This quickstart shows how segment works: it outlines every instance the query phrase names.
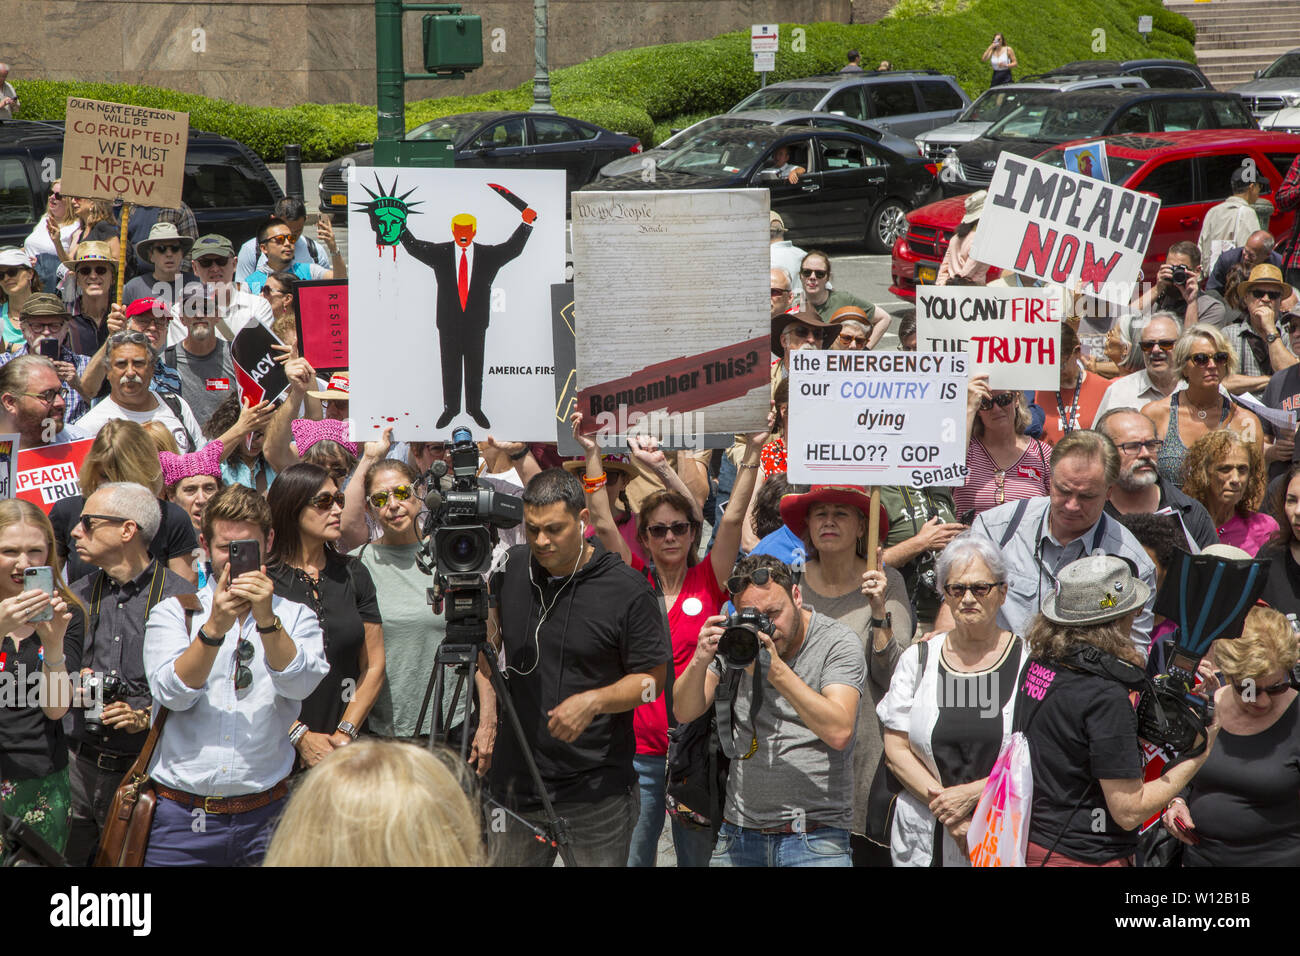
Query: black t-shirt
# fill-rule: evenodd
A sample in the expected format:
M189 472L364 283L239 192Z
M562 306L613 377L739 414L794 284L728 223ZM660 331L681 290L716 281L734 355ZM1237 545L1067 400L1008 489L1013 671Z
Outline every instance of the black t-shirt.
M39 637L33 633L17 646L8 634L0 638L0 780L30 780L45 777L68 766L68 754L62 721L47 718L36 696L36 675L43 674L42 647ZM84 638L84 619L74 606L65 639L79 646ZM53 689L54 681L42 678L47 689Z
M1274 609L1287 616L1295 629L1300 621L1300 568L1291 553L1289 546L1269 546L1260 550L1259 557L1270 559L1268 578L1260 598Z
M931 733L932 753L944 787L968 783L986 777L996 761L1003 738L1003 710L1016 686L1020 642L1011 639L999 664L981 673L967 673L949 670L942 653L939 658L936 691L939 696L938 717Z
M551 799L559 803L591 803L626 792L635 783L633 711L597 715L575 742L565 743L550 734L548 712L573 695L613 684L629 674L645 673L672 660L665 616L646 579L596 542L594 556L573 575L553 578L532 559L528 545L511 547L503 570L492 577L491 592L498 596L508 689ZM494 795L524 810L541 806L514 736L505 728L498 736L488 783Z
M1272 374L1260 400L1266 407L1285 411L1300 412L1300 366L1293 365ZM1288 461L1270 462L1268 473L1271 481L1286 472L1289 466ZM1267 436L1275 435L1275 428L1261 417L1262 429Z
M311 695L303 701L299 719L313 732L333 734L360 682L360 657L365 638L364 623L382 624L375 588L369 571L357 560L327 550L326 564L317 583L301 571L282 563L268 568L277 596L303 604L316 612L322 626L325 655L331 669ZM346 695L344 681L350 681Z
M159 501L162 519L159 529L150 543L148 550L150 556L166 564L173 557L192 557L198 547L198 539L189 515L175 503ZM72 529L80 519L85 503L83 495L59 500L52 506L49 516L55 537L58 554L64 565L67 581L70 583L94 572L97 567L79 558L71 535Z
M1238 736L1221 729L1208 759L1192 781L1188 805L1200 842L1184 850L1184 866L1300 866L1300 734L1300 697L1296 698L1272 726L1256 735Z
M1135 712L1124 687L1116 681L1042 661L1031 660L1023 672L1016 707L1025 709L1025 717L1016 719L1029 740L1034 784L1029 841L1071 858L1090 863L1103 863L1135 854L1137 844L1136 830L1123 830L1110 815L1099 780L1141 778L1143 769Z

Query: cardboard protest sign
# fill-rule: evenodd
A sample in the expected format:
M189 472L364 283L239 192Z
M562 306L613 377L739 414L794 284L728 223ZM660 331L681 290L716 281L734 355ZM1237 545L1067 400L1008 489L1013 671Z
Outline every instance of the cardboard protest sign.
M282 363L275 360L278 354L270 347L284 344L259 322L250 322L235 337L231 345L231 352L242 406L254 405L264 401L278 401L289 388L289 383Z
M976 286L917 287L917 349L938 352L962 352L967 355L972 372L988 372L991 389L1033 389L1056 390L1059 385L1061 301L1055 290L1030 288L992 288Z
M80 98L68 97L61 174L62 188L70 195L112 200L119 199L141 205L177 208L181 205L190 114Z
M93 437L60 444L20 449L16 457L17 471L14 483L15 496L34 504L47 514L57 501L80 495L79 473L83 462L93 443Z
M629 431L654 433L665 447L727 447L736 433L763 428L770 402L770 310L769 193L767 189L719 190L580 192L573 196L572 234L575 268L574 296L577 331L577 406L584 416L584 432L599 434L602 445L621 445Z
M327 376L335 372L348 370L348 291L346 279L299 281L294 288L294 305L297 322L298 352L317 372Z
M967 475L965 430L968 363L966 355L916 352L867 352L798 350L791 355L789 422L790 437L787 441L788 479L793 483L842 483L859 485L954 486L963 484Z
M565 268L565 175L559 170L426 169L350 167L349 276L349 354L352 394L350 412L359 441L375 437L392 425L399 440L443 440L456 426L521 441L552 441L555 437L550 288L563 281Z
M1127 308L1156 222L1161 200L1152 196L1003 151L993 176L971 253L979 261L1094 295Z

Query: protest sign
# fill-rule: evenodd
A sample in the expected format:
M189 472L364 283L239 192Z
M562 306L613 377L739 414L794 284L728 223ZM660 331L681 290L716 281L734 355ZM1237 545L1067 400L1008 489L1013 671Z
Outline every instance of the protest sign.
M350 233L349 298L359 304L349 310L349 356L352 393L350 412L360 441L378 437L382 428L393 426L397 439L413 441L443 440L455 427L469 427L479 439L491 432L515 440L549 442L555 439L550 286L565 279L565 176L562 170L371 168L349 167Z
M770 303L769 198L768 189L715 190L580 192L573 196L572 234L575 268L574 295L577 332L577 409L584 414L583 430L606 446L621 445L630 430L653 433L666 448L730 447L736 433L763 428L770 403Z
M17 453L19 446L19 435L15 433L0 434L0 499L8 499L14 497L15 493L17 462Z
M993 389L1033 389L1056 390L1059 386L1061 301L1055 290L1028 288L992 288L976 286L928 286L917 288L917 350L966 353L972 372L987 372Z
M297 324L298 352L319 373L326 376L335 372L348 370L348 291L346 279L299 281L294 288L294 305Z
M67 101L61 176L62 189L69 195L112 200L118 198L133 204L178 208L181 204L188 136L189 113L71 97Z
M57 501L80 495L79 473L83 462L93 443L93 437L54 445L21 448L18 452L16 475L13 486L15 496L34 504L47 514Z
M263 401L277 401L290 386L282 364L276 360L278 353L270 347L284 344L259 322L250 322L235 337L231 345L231 354L242 404L246 406L258 404Z
M843 483L859 485L954 486L963 484L967 473L965 431L968 360L962 354L824 351L799 350L791 354L789 429L787 444L788 479L793 483Z
M1063 149L1063 162L1067 170L1097 179L1109 181L1106 147L1104 141L1098 140Z
M573 438L568 418L577 407L576 375L576 341L573 311L574 301L573 283L558 283L551 286L553 340L555 360L554 372L556 435L559 455L571 457L584 455L582 448Z
M1161 207L1158 198L1003 151L993 175L972 250L973 259L1103 298L1127 308Z

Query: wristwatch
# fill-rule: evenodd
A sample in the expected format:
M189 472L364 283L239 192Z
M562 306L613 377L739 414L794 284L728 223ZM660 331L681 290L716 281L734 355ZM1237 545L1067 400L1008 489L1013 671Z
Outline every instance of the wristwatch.
M1265 336L1266 343L1271 344L1276 341L1280 338L1280 333L1276 332L1274 332Z
M872 617L870 620L870 627L875 628L892 629L892 612L887 611L884 618L878 618Z
M219 647L223 645L225 640L225 635L218 639L214 639L207 635L201 626L198 632L198 636L200 640L204 645L212 647Z
M282 630L282 624L278 614L274 619L271 625L265 628L259 625L256 626L257 633L260 635L270 635Z
M348 735L352 740L356 740L358 733L357 728L351 723L345 720L341 720L337 727L338 730Z

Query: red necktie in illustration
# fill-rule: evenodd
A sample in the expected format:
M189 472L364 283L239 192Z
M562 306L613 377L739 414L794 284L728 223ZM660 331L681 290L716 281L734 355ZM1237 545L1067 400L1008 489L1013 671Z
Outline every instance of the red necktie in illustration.
M463 249L458 272L458 287L460 303L463 311L466 307L468 294L468 272L467 255Z

